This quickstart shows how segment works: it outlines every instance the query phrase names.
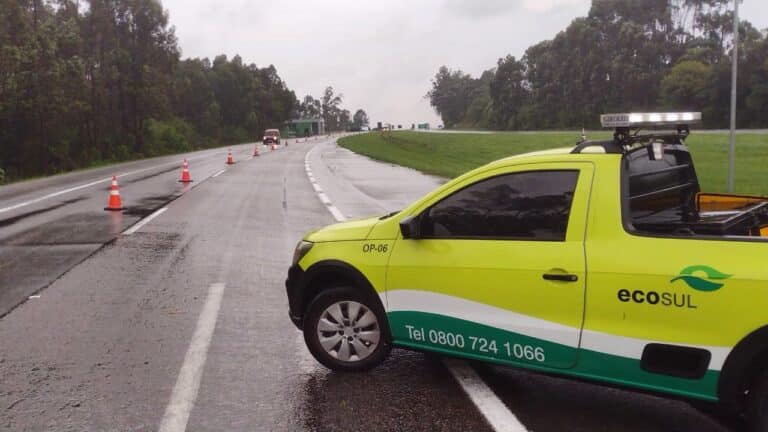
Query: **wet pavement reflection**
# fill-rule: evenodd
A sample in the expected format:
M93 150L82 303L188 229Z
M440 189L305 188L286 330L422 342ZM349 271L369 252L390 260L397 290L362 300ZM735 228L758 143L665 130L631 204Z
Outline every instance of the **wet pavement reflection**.
M468 400L437 356L398 349L394 349L389 359L379 367L369 372L353 373L320 372L309 376L303 386L303 392L306 398L302 407L305 430L322 432L359 430L394 431L485 431L490 430L481 415Z

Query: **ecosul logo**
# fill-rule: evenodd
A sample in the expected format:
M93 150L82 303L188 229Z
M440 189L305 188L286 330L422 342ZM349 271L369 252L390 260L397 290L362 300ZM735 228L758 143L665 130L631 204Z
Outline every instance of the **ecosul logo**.
M715 291L721 288L725 283L713 282L714 281L721 281L729 278L733 275L724 274L711 267L703 265L695 265L684 268L677 277L670 279L672 283L678 280L682 280L690 287L696 290L707 292ZM705 276L706 277L697 276L699 275Z
M682 308L695 309L698 307L693 301L693 295L685 293L662 292L637 290L620 289L617 294L618 300L622 302L631 302L642 304L666 306ZM720 289L724 283L714 281L721 281L730 278L731 275L724 274L711 267L702 265L695 265L684 268L680 273L680 275L670 280L670 283L680 280L684 281L689 287L695 290L705 292L711 292Z

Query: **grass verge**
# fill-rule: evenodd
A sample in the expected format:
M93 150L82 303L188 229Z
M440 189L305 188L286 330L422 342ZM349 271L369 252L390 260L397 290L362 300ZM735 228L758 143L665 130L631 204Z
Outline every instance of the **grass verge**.
M494 160L513 155L538 150L560 147L573 147L581 132L535 132L472 134L444 133L433 133L398 131L391 134L388 138L374 132L345 137L339 140L339 145L360 154L379 160L413 168L425 173L451 178ZM745 133L737 135L735 193L768 195L768 134L756 134ZM687 142L693 155L703 191L712 192L725 192L727 188L728 134L724 133L697 134L695 130ZM610 137L610 133L602 132L588 133L589 139L605 139Z

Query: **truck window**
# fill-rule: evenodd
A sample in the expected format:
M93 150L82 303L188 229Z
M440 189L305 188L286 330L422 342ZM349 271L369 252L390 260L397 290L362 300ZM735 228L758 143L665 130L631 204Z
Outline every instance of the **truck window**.
M570 211L579 173L573 169L572 170L534 171L502 175L480 181L458 191L434 205L422 214L421 225L422 235L427 238L492 239L511 239L561 241L565 240Z
M652 160L646 147L627 153L624 163L628 180L628 195L630 215L633 225L637 230L652 232L674 232L682 222L695 220L695 196L700 190L689 152L681 146L667 146L662 159Z
M626 154L623 163L625 187L623 210L631 225L631 231L640 234L689 237L694 236L740 236L765 237L768 232L768 202L765 198L730 195L705 194L701 192L690 154L684 145L664 145L664 157L657 160L651 157L647 147L641 147Z

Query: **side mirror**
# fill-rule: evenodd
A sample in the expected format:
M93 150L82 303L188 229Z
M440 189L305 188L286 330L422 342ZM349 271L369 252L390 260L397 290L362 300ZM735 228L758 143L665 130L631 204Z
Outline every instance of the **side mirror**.
M418 239L420 236L419 223L419 219L418 214L414 216L410 216L403 219L399 223L402 236L405 239Z

